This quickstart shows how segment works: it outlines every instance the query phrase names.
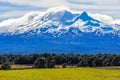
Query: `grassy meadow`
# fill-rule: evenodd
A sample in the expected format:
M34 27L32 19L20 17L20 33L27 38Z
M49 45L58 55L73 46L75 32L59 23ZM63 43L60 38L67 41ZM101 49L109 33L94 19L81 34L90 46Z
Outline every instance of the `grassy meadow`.
M87 68L56 68L52 69L33 69L17 70L0 70L0 80L120 80L120 70L114 69L103 69Z

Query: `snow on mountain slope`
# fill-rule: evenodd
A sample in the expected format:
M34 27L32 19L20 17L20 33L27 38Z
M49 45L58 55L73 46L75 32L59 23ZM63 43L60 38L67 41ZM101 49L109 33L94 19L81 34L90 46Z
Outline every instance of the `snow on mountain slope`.
M14 19L9 19L2 22L0 22L0 53L41 53L45 52L52 53L120 53L120 21L119 19L113 20L112 17L106 15L98 14L92 14L88 12L84 11L85 12L78 11L74 11L64 7L54 7L56 8L51 8L44 12L36 11L31 12L22 17Z
M47 12L34 11L36 12L31 12L22 17L14 19L9 19L2 22L0 22L0 34L8 35L15 35L28 33L31 34L40 34L51 33L49 34L56 33L60 33L56 35L58 35L69 32L70 29L73 28L77 29L77 31L86 33L87 32L100 32L102 34L111 33L120 36L120 20L113 20L112 17L105 15L97 14L93 14L86 12L81 12L70 10L69 8L63 7L54 7L56 8L51 8L46 11ZM76 34L77 35L79 35L79 33L74 30L72 32Z

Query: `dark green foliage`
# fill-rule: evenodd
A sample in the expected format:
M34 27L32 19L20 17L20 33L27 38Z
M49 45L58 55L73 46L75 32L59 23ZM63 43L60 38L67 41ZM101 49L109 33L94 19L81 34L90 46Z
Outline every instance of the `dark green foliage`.
M50 60L47 65L48 68L54 68L55 66L55 61L54 60Z
M47 62L46 58L38 58L35 62L33 67L36 68L46 68L47 66Z
M120 57L116 56L114 58L113 56L112 62L111 60L110 66L120 66Z
M11 66L9 62L5 62L7 63L3 63L1 66L1 69L4 70L10 70L11 68Z
M111 59L107 58L103 61L103 66L109 66L110 64L110 60Z
M82 66L82 62L80 61L77 65L77 67L81 67Z
M52 56L51 56L47 58L47 67L50 68L54 68L55 66L55 61Z
M9 62L13 64L23 64L27 65L25 64L29 65L34 64L34 62L36 62L35 64L36 65L39 63L37 63L38 61L37 60L42 57L43 59L43 64L44 62L43 66L36 66L39 67L45 67L52 68L56 66L54 65L63 65L64 63L69 66L87 67L94 67L109 66L120 66L120 54L93 54L95 55L87 54L81 54L83 55L79 54L51 54L46 53L42 54L24 54L26 55L20 54L1 54L0 57L0 64L2 64L6 62ZM40 64L41 64L40 62L39 65Z
M66 68L67 66L67 64L65 62L62 66L62 68Z

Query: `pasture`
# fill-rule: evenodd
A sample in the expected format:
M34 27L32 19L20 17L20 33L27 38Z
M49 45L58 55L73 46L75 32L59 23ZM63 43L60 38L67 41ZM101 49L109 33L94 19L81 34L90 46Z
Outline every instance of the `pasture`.
M97 68L99 69L95 68L56 68L52 69L33 69L17 70L0 70L0 80L120 80L120 70L118 69L101 69Z

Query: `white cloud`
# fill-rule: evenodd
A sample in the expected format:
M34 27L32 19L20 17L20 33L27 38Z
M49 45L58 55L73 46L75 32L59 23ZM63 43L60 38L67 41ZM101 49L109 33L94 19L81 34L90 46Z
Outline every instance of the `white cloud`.
M94 18L107 24L120 24L120 19L114 19L110 16L102 14L96 13L97 14L93 14L89 13L91 17L92 16Z
M61 16L58 17L58 15L57 17L55 13L57 13L57 11L61 11L61 13L62 15L62 12L65 12L60 10L64 9L66 10L68 9L72 14L76 14L75 13L75 11L72 11L68 8L60 7L61 8L56 7L58 8L52 8L45 12L41 12L37 11L35 12L31 12L22 17L13 19L9 19L4 21L0 23L0 33L9 33L13 34L18 33L22 33L26 32L30 30L34 30L39 29L43 27L47 27L51 25L52 23L56 25L58 23L60 23L57 25L61 26L59 28L64 25L64 29L65 28L67 28L71 27L72 26L67 27L69 26L65 26L64 24L58 22L51 19L48 18L52 16L49 16L45 17L45 16L50 14L54 14L53 16L54 16L56 20L57 19ZM96 19L101 21L101 22L109 24L109 25L120 24L120 20L117 19L117 20L112 19L112 17L105 15L97 14L93 14L89 13L89 15ZM84 31L91 31L91 30L89 30L87 26L84 26L84 22L82 22L78 20L78 23L74 23L75 27L77 27ZM42 20L42 16L43 17L47 18L45 22ZM96 29L96 28L92 28L92 31L97 30ZM53 31L55 31L54 27L52 30ZM51 27L50 29L48 28L49 29L48 32L50 30L51 32ZM117 28L117 30L120 30L120 29ZM79 21L80 23L78 26ZM114 28L113 26L110 27ZM77 15L78 13L78 12L76 13ZM79 13L80 15L81 13L81 12ZM60 29L56 29L58 30ZM86 30L83 30L84 29Z
M0 12L0 19L6 19L18 17L22 16L27 13L29 12L27 11L11 11L9 12Z
M9 7L5 6L0 6L0 10L9 9Z
M115 24L120 23L120 19L116 19L114 22Z
M14 4L24 5L28 5L40 7L47 7L48 8L49 7L60 6L64 4L64 5L67 4L65 0L19 0L21 1L17 0L0 0L3 2L8 2Z
M115 18L120 18L118 10L119 12L120 10L120 4L119 6L120 0L19 0L21 1L17 0L0 0L0 2L6 2L17 5L21 5L22 7L22 5L31 6L43 8L47 8L47 9L51 7L62 6L66 6L72 9L80 10L85 11L93 12L97 13L101 13L113 16ZM69 2L69 1L76 2L77 4ZM90 3L94 3L91 5L89 5L89 1ZM84 4L84 3L88 3L88 4ZM31 11L33 11L32 8ZM7 15L6 12L5 14ZM16 14L15 16L17 16ZM22 14L22 11L21 12Z
M81 2L86 3L84 2L89 3L93 3L95 6L95 4L100 5L119 5L120 0L113 0L115 1L111 0L66 0L69 2L70 1L75 2L79 2L83 3Z
M114 21L112 17L107 15L99 14L90 14L92 17L100 21L104 22L108 24L111 23L112 25Z
M117 8L119 6L120 7L119 5L120 1L120 0L82 0L84 1L76 0L19 0L21 1L17 0L0 0L0 1L4 2L8 2L14 4L24 5L28 5L42 7L51 7L60 6L64 6L62 5L70 7L71 5L71 7L76 5L77 4L71 3L68 1L78 2L82 2L86 3L84 2L89 3L87 2L95 3L92 5L98 5L94 8L99 8L100 5L101 7L104 6L104 8L112 6L112 7L116 6ZM82 4L78 4L77 6L85 5L81 3ZM79 7L75 7L77 8ZM89 9L89 6L88 7Z

